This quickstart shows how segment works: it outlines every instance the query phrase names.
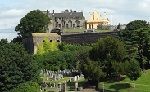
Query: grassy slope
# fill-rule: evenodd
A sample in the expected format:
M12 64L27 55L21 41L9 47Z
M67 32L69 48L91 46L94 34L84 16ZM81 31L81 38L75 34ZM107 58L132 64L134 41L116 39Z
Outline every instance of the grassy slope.
M104 83L105 87L103 88L105 88L105 92L150 92L150 70L146 70L148 71L145 71L139 79L135 81L131 81L127 78L124 80L120 82L108 83ZM102 87L103 83L102 83L98 85L100 86L98 87ZM135 82L135 86L134 88L134 84Z

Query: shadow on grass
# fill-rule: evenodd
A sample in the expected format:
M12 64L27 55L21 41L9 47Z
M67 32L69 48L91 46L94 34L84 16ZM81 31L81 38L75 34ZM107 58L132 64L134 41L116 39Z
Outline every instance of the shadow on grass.
M130 88L131 87L129 83L117 83L112 85L108 88L116 90L115 92L119 92L119 90L124 89ZM106 92L107 92L107 91L106 90Z

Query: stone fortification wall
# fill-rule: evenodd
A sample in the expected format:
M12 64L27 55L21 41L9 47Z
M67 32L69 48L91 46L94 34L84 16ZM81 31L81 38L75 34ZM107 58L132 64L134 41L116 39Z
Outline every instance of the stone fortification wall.
M73 34L67 34L61 35L61 41L67 43L75 43L82 44L93 43L97 41L99 39L103 37L110 36L117 36L117 33L119 32L106 32L104 33L87 33Z

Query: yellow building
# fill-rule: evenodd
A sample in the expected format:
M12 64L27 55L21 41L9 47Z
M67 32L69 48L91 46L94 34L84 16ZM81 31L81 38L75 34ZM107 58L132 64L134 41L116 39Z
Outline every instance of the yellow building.
M90 18L87 20L86 27L88 29L97 29L97 26L100 25L105 25L105 26L110 24L110 22L108 18L103 17L98 13L100 12L95 11L90 14Z

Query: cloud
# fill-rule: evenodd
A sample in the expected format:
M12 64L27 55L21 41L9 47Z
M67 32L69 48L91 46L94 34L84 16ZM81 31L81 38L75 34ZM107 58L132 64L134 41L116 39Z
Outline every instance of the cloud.
M1 11L0 14L0 18L14 18L22 16L26 13L25 12L24 10L10 9L11 10Z
M40 9L41 10L51 10L49 11L55 10L57 13L66 9L70 9L79 11L83 11L86 18L88 18L88 15L90 11L96 10L103 14L103 12L107 12L107 15L112 22L114 24L123 23L127 23L135 19L141 19L149 21L150 15L149 8L150 10L150 0L2 0L0 3L0 10L1 8L0 15L0 28L14 28L19 22L20 18L21 18L28 12L32 10Z
M20 20L27 12L28 11L21 9L23 10L19 9L9 9L7 10L8 9L0 11L0 29L6 29L13 28L14 30L14 27L18 24Z

